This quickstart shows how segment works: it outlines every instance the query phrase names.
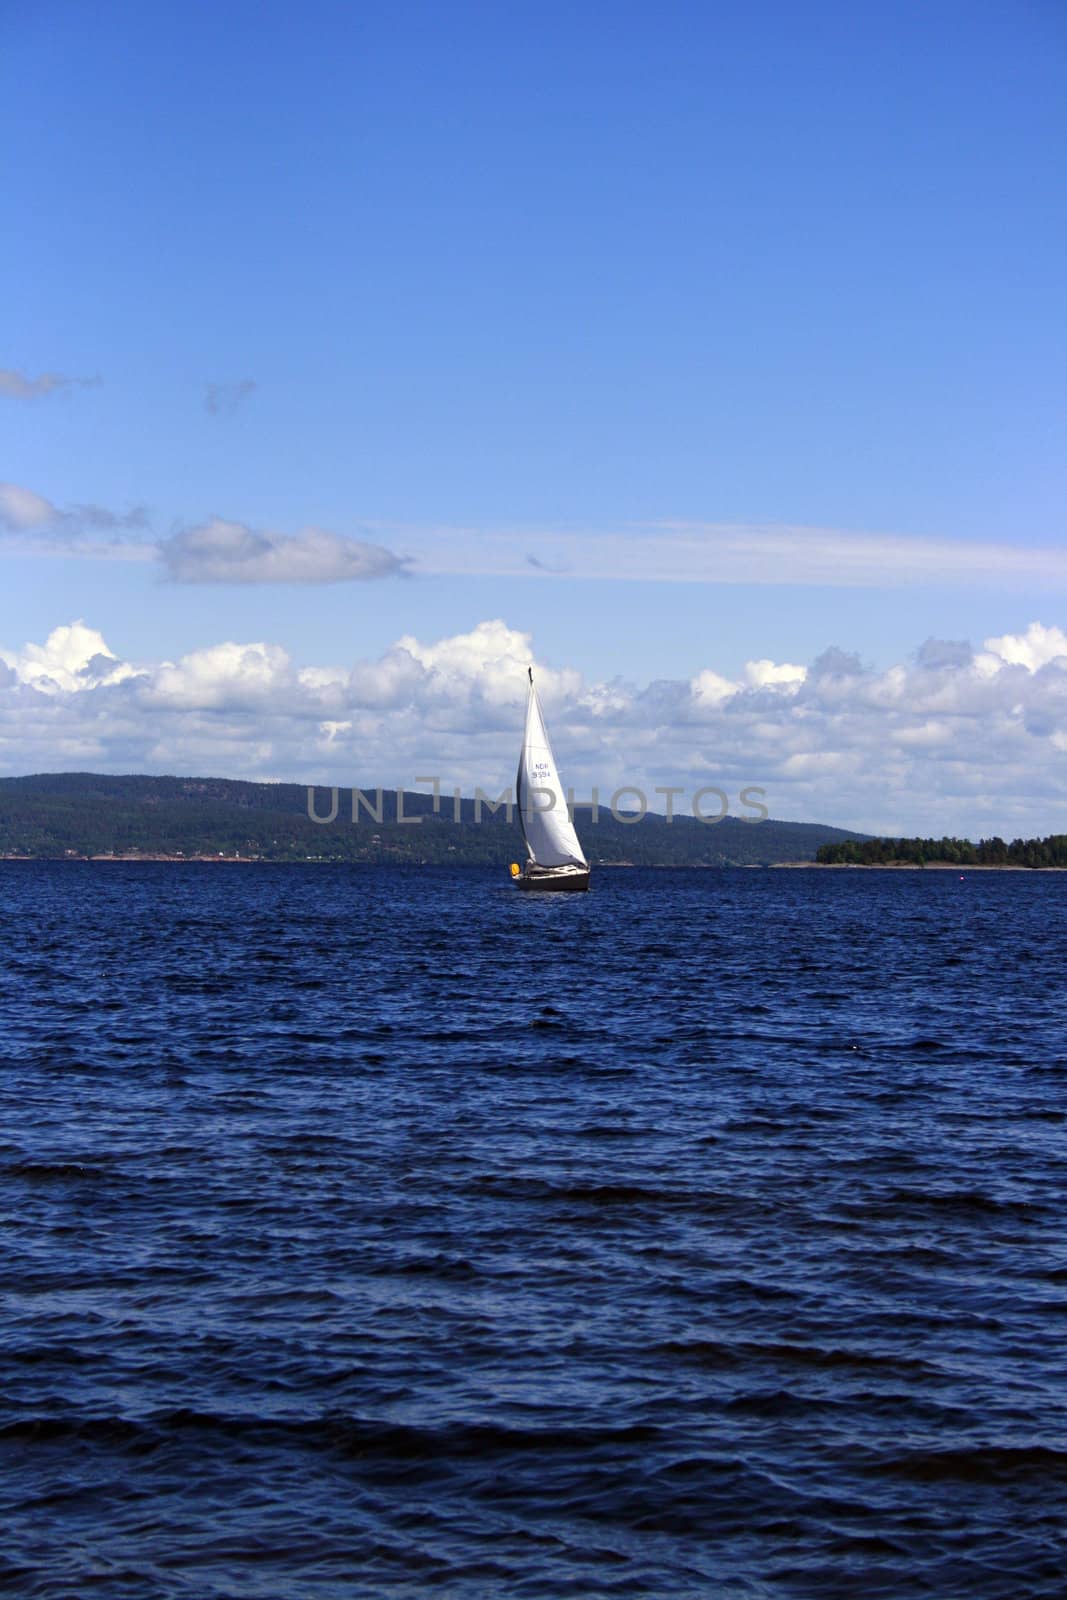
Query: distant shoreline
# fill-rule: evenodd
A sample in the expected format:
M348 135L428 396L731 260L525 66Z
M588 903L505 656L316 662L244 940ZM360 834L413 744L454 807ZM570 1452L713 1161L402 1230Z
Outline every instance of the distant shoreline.
M480 870L496 870L495 863L423 861L408 859L384 860L355 860L339 858L309 857L301 859L212 854L169 854L157 852L81 855L30 855L0 852L0 862L38 862L82 864L111 863L140 863L291 866L422 867L474 867ZM1058 873L1067 871L1067 867L1052 866L1032 867L1015 864L963 864L944 861L872 863L824 863L811 860L718 864L699 862L641 864L623 861L591 863L593 870L631 870L640 865L646 870L665 871L805 870L859 872L910 871L956 872L961 876L981 872Z
M176 864L224 863L247 865L263 864L290 865L317 864L313 861L277 861L271 862L259 857L229 855L195 854L185 855L145 852L84 855L78 854L50 855L32 855L9 853L0 854L0 861L93 863L100 862L160 862Z
M1033 867L1011 863L983 864L956 863L947 861L862 863L836 862L796 861L770 863L771 869L813 869L821 871L919 871L941 871L956 872L962 875L978 872L1018 872L1027 873L1067 871L1066 867L1052 866Z

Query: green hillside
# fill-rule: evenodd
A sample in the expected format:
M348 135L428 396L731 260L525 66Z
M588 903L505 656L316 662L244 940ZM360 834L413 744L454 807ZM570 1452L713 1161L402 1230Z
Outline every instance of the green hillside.
M269 861L336 861L501 864L523 856L518 822L484 809L477 825L473 799L461 801L459 823L453 820L453 802L445 797L436 816L430 794L404 793L402 815L419 821L397 821L397 792L384 790L381 823L361 812L358 824L351 821L351 790L341 790L338 820L326 826L309 820L307 787L209 778L123 776L65 773L0 779L0 854L50 858L132 853L253 857ZM813 859L820 846L836 841L860 840L863 836L826 826L775 821L748 822L729 817L714 825L679 816L669 826L661 815L628 824L616 821L605 807L594 824L587 808L578 807L575 820L592 863L626 862L638 865L745 865ZM324 816L330 808L330 790L316 790L316 809Z

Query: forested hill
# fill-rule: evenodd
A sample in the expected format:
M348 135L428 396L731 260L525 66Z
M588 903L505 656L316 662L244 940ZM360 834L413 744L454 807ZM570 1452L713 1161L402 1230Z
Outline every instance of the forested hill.
M820 864L875 866L946 864L968 866L1067 867L1067 835L1051 835L1042 839L1015 839L1009 844L997 836L977 842L953 837L933 838L899 838L850 839L827 843L819 848L816 858Z
M351 790L340 790L338 819L326 826L309 820L307 786L204 778L123 776L65 773L0 779L0 855L53 858L119 855L240 857L274 861L336 861L499 864L523 857L518 821L484 809L476 824L474 799L463 799L457 824L451 799L443 796L436 816L429 793L404 793L398 822L396 791L384 791L381 823L361 809L359 822L352 824ZM821 825L727 817L714 825L681 815L669 824L654 814L631 824L617 822L605 806L594 823L587 808L577 807L576 823L591 862L673 866L696 865L719 866L813 860L820 846L835 841L861 841L864 836ZM330 810L331 791L315 791L316 812L324 817Z

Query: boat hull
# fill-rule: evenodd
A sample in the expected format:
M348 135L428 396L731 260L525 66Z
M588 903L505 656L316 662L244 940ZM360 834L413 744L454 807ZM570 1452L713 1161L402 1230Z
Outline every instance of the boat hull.
M528 867L523 872L515 881L520 889L529 891L550 892L583 892L589 889L590 873L588 869L561 869Z

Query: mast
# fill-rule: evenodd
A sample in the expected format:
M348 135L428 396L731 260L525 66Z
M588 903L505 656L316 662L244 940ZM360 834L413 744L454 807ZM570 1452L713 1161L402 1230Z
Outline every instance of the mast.
M534 692L532 669L531 664L528 668L528 692L523 737L519 755L516 782L516 802L520 827L529 860L534 862L535 856L527 834L524 814L523 781L526 753L526 741L529 724L530 700Z

